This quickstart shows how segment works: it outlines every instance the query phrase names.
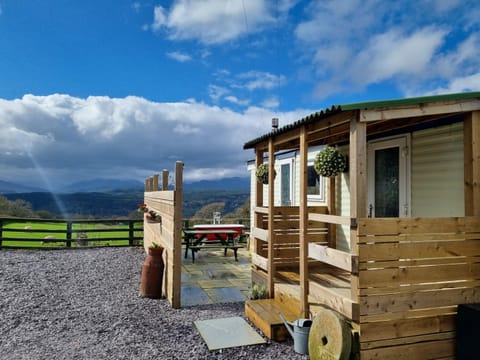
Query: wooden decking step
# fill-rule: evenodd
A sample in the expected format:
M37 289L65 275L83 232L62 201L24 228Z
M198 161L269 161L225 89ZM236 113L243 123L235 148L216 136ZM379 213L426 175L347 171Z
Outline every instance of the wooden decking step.
M279 302L272 299L262 299L260 300L247 300L245 303L245 312L247 317L269 338L276 341L285 341L290 336L283 322L278 315L280 312L287 321L293 321L297 319L299 314L293 312L289 308L284 306Z

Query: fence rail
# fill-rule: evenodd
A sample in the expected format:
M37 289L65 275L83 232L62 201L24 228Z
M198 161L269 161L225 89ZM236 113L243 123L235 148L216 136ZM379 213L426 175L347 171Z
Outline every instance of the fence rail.
M110 220L66 220L44 219L6 218L0 218L0 249L5 248L64 248L94 246L137 246L142 244L143 240L143 220L114 219Z
M96 246L143 246L143 220L116 219L106 220L69 220L47 219L15 218L0 218L0 248L30 248L54 248ZM183 227L187 228L197 224L205 224L213 222L211 218L190 218L182 220ZM232 219L232 223L244 224L247 231L251 219ZM230 222L230 219L222 219L222 222Z

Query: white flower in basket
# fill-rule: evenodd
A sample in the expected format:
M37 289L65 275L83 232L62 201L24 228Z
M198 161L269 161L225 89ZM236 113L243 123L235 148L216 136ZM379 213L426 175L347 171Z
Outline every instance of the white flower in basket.
M256 171L256 175L257 181L263 184L268 184L269 170L268 171L269 168L267 163L261 163L263 164L259 165ZM276 176L276 172L274 169L274 177Z
M324 149L318 153L314 161L314 167L316 171L320 176L325 177L333 177L337 175L342 172L346 172L348 168L348 156L341 154L336 148L328 146Z

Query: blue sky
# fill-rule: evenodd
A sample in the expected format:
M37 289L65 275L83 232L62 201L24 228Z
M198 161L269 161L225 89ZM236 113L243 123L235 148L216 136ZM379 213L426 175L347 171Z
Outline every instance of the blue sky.
M320 109L341 103L480 90L480 4L469 0L408 0L402 1L368 0L307 1L289 0L185 0L164 1L143 0L0 0L0 179L44 186L48 182L54 187L82 179L101 178L142 179L165 168L172 169L176 160L185 162L185 181L248 175L245 163L254 153L241 150L244 143L268 131L272 117L278 117L282 126Z

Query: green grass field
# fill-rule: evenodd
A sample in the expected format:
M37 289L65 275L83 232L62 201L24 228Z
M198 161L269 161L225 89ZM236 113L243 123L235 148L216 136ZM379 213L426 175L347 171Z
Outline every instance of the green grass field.
M4 238L2 242L2 247L26 247L57 248L66 247L67 231L67 222L45 222L13 221L3 225L2 237ZM71 243L71 247L82 246L120 246L125 246L129 245L129 228L128 223L109 224L97 223L85 223L73 223L72 228ZM133 236L143 238L143 231L135 231ZM142 228L141 222L134 225L136 229ZM138 242L142 240L135 240Z

